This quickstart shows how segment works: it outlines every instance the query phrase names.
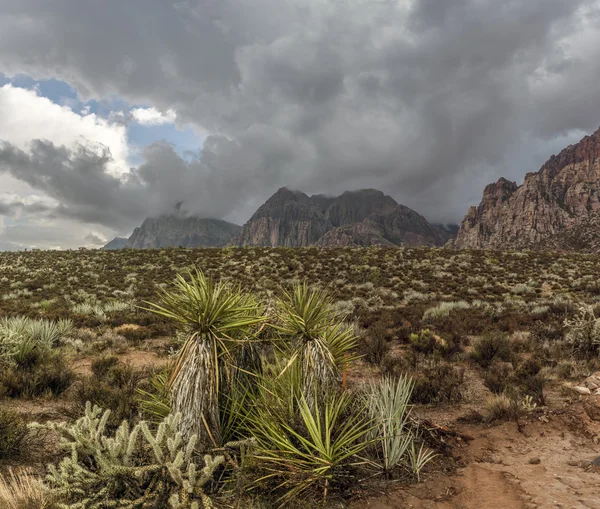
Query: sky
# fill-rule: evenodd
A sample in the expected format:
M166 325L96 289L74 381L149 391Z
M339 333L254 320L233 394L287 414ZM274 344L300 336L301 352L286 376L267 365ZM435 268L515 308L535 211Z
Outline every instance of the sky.
M526 172L537 171L549 156L600 128L600 0L103 0L0 0L0 249L98 247L115 236L126 236L147 217L171 212L182 201L187 214L220 218L241 224L282 185L311 193L337 194L351 189L378 188L435 222L459 223L470 205L479 203L485 185L503 176L521 183Z

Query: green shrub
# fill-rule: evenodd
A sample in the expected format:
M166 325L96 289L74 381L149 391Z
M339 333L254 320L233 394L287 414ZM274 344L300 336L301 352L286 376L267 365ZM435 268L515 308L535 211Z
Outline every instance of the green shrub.
M257 449L252 456L261 475L255 484L280 492L281 507L310 489L320 490L325 500L337 479L351 476L352 465L358 455L366 449L369 444L365 437L371 425L364 415L364 408L357 408L348 392L344 392L321 399L315 395L310 405L304 396L273 401L270 397L259 403L249 415L248 425L251 435L256 439Z
M366 437L371 444L369 448L374 460L385 472L389 476L395 468L401 466L408 467L418 476L422 468L432 456L421 449L417 455L414 445L416 439L411 428L409 420L409 408L408 404L411 397L413 382L410 378L404 376L397 379L387 377L379 382L374 382L368 385L365 394L369 418L373 424Z

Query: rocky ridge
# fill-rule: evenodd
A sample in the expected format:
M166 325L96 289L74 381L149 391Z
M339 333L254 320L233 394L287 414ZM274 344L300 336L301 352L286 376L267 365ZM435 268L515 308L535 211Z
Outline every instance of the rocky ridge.
M143 249L150 248L183 247L189 248L200 247L222 247L229 243L240 230L239 226L222 220L192 217L184 217L174 214L145 219L141 226L135 229L127 241L120 248L134 248ZM115 239L107 244L103 249L120 249L117 247L108 247L120 244Z
M418 246L422 245L435 246L442 245L453 236L448 232L429 224L425 218L407 207L398 204L394 199L375 189L348 191L337 197L318 195L309 196L302 192L281 188L251 217L233 243L242 246L256 245L261 246L273 246L302 247L315 244L321 246L368 246L372 245L395 246Z
M593 134L585 137L579 143L571 145L549 159L538 172L527 173L521 186L502 178L485 188L480 206L470 208L453 243L455 248L486 248L497 249L535 247L563 244L567 249L581 248L580 244L593 235L597 221L592 218L600 212L600 129ZM577 234L578 229L584 234ZM567 231L575 234L570 236Z

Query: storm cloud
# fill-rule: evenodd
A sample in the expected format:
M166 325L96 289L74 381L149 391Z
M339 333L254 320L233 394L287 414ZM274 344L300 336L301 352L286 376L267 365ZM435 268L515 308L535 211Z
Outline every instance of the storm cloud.
M0 148L0 167L7 173L58 202L51 213L123 231L148 215L165 212L182 200L190 213L244 221L260 202L283 184L310 192L334 193L364 187L378 187L435 221L460 221L468 206L479 200L484 184L503 176L519 180L528 171L536 171L548 156L600 126L600 94L596 85L600 71L600 2L593 0L183 0L179 1L147 0L84 2L78 0L0 0L0 71L12 76L21 72L38 79L52 77L69 82L83 98L120 97L132 104L149 104L182 125L188 123L210 133L202 150L183 159L169 144L157 143L144 149L142 164L115 177L108 169L112 154L84 144L75 149L33 139L29 151L4 143Z

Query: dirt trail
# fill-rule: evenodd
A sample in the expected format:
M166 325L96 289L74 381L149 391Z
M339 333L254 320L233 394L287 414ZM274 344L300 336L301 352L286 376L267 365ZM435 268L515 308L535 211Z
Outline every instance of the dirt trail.
M456 446L455 453L465 466L452 475L432 473L419 484L391 491L350 505L352 509L542 509L550 508L565 509L600 509L600 468L591 466L590 462L600 455L600 423L589 419L579 401L565 408L534 417L519 433L515 422L506 422L493 426L456 424L453 428L474 438L468 445Z
M462 477L462 489L460 493L452 503L452 507L458 507L466 509L481 509L504 508L525 509L525 505L523 501L522 495L506 478L501 472L492 470L485 466L480 464L470 464L464 471Z

